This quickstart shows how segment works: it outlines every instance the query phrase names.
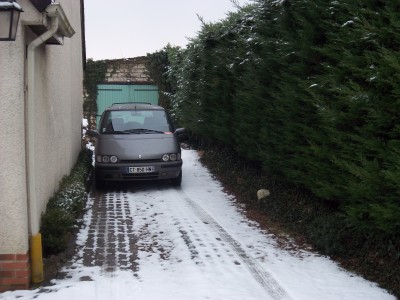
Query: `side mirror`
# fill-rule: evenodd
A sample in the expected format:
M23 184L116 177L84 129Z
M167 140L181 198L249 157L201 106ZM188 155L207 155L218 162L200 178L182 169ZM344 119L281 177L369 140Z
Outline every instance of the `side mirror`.
M90 129L86 131L86 134L91 137L98 138L100 135L98 131L96 130L90 130Z
M186 132L185 128L177 128L174 133L174 135L179 139L177 140L181 141L186 138Z

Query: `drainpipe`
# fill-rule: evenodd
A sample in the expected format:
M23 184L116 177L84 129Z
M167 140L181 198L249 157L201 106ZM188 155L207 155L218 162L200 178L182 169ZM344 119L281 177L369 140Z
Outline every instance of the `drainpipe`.
M65 13L59 3L52 3L46 7L46 14L50 19L50 28L45 32L30 43L27 49L27 81L28 85L27 100L27 136L27 157L28 165L27 174L28 178L27 187L27 192L29 211L29 232L31 236L30 247L30 258L32 274L32 283L38 283L43 281L43 269L42 248L41 235L39 231L39 225L37 221L39 216L37 204L35 175L36 177L35 156L35 76L35 53L37 48L49 39L54 36L61 45L63 37L71 38L75 32L71 26Z
M30 245L32 280L33 283L38 283L43 281L43 267L41 234L39 232L39 226L37 221L38 211L36 195L35 170L35 125L35 52L36 48L44 43L57 32L59 22L57 16L54 15L50 17L51 21L51 25L50 29L34 40L28 45L27 54L28 65L27 69L28 77L27 109L28 113L28 166L28 192L29 214L29 228L31 236Z

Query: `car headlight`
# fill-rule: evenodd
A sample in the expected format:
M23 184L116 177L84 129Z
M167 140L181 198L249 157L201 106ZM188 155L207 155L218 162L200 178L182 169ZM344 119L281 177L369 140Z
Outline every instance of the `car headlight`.
M178 154L173 153L171 154L165 154L162 156L162 160L165 162L170 161L175 161L180 159L180 155Z
M97 162L102 163L109 163L109 162L113 163L117 163L118 161L118 160L117 156L111 155L113 156L102 155L98 155L96 159Z

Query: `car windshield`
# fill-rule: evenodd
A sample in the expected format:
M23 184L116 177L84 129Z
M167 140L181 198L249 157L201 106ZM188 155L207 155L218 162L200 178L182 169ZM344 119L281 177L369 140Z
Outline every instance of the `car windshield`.
M165 111L161 110L125 110L119 111L107 111L104 116L100 128L100 133L111 134L140 134L163 133L170 133L172 129L168 121Z

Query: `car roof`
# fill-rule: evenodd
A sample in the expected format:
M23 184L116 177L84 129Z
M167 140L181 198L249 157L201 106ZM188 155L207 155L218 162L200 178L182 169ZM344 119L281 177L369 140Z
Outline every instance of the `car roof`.
M130 102L128 103L113 103L112 106L109 107L105 110L113 110L111 111L120 110L141 110L145 109L154 110L164 110L164 108L160 106L151 104L150 103L136 102Z

